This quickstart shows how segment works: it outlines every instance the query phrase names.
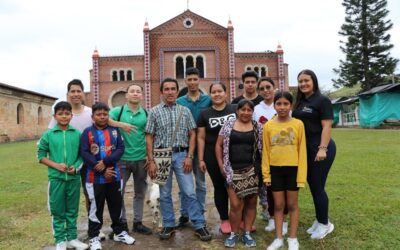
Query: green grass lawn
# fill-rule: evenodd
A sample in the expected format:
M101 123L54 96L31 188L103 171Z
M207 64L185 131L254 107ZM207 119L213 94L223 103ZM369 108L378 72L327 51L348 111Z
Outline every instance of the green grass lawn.
M322 240L316 241L311 241L305 231L314 220L314 211L310 193L308 188L301 190L299 199L300 209L300 221L298 235L301 249L399 249L400 243L400 130L377 130L333 129L333 137L337 144L337 156L328 178L327 189L330 199L330 219L335 226L335 231ZM35 158L36 142L32 141L0 145L0 171L1 175L0 190L0 249L39 249L44 246L53 244L51 229L51 218L47 210L47 168L37 163ZM275 235L263 231L264 223L258 216L256 223L258 230L256 234L258 249L265 249L272 241ZM237 249L244 249L240 243Z

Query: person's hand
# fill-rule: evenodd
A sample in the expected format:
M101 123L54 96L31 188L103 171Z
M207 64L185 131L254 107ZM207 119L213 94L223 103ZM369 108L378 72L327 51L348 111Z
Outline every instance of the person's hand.
M61 172L65 172L65 174L68 170L68 166L67 168L66 164L62 163L57 163L56 168L57 169Z
M75 175L76 173L76 169L75 168L71 166L71 167L68 168L67 173L71 175Z
M186 173L186 174L191 172L192 170L192 164L193 160L187 157L184 161L183 164L184 173Z
M157 169L157 167L154 161L149 161L146 168L148 174L151 179L154 179L156 175Z
M110 168L106 168L106 169L103 175L104 175L105 178L109 178L113 177L117 175L116 172L115 170L114 172L114 167L108 167Z
M315 158L315 161L321 161L326 159L327 155L326 150L324 149L319 149Z
M223 167L219 167L221 173L225 180L227 177Z
M202 161L199 161L199 168L204 174L207 170L206 163L205 164L204 160L200 160Z
M130 131L137 132L137 127L133 125L127 123L121 122L121 127L126 133L130 134L132 132Z
M99 161L94 167L94 169L98 172L102 172L106 167L103 162L104 161Z
M154 162L154 160L148 160L146 156L146 160L145 163L143 167L145 171L148 171L149 164L152 162Z

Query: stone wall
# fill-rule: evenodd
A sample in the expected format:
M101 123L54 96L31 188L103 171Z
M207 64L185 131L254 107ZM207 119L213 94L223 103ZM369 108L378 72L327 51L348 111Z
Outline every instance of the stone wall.
M25 140L39 138L46 129L51 118L52 114L52 106L57 98L49 97L20 89L2 85L0 85L0 143L12 141Z

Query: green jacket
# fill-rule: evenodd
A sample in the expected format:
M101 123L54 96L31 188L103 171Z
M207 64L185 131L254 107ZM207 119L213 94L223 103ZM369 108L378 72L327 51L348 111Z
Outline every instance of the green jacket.
M44 156L51 160L58 163L64 163L69 167L73 166L78 172L82 166L82 160L79 154L80 142L80 138L81 134L80 131L69 125L67 130L61 130L57 124L54 128L46 130L37 144L37 157L40 162ZM59 179L66 180L80 178L79 174L74 175L70 175L66 173L60 171L51 167L48 167L48 179Z

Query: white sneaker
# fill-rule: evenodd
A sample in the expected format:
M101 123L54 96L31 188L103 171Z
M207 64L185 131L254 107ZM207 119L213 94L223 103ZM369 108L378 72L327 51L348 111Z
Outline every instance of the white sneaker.
M65 241L58 243L56 246L56 250L66 250L67 248L67 243Z
M77 239L73 239L75 240L67 241L67 248L74 248L79 250L83 250L88 248L89 246L87 244L83 243Z
M268 225L265 227L265 231L270 232L274 230L275 230L275 222L273 218L271 218L268 220Z
M287 239L288 245L288 250L298 250L299 248L299 243L297 239L298 238L289 238Z
M311 238L312 239L320 239L324 238L327 234L331 233L334 229L334 225L328 221L328 224L326 225L319 223L318 224L318 225L314 232L312 233Z
M280 248L281 246L282 248L284 244L283 243L283 239L280 239L276 238L267 248L267 250L276 250Z
M287 234L288 230L288 222L283 222L282 230L282 234L283 236Z
M307 233L310 234L312 234L314 232L318 225L318 221L316 220L315 219L311 227L307 229Z
M136 240L132 237L125 231L122 231L119 235L115 235L114 233L113 240L116 241L122 242L129 245L134 244Z
M95 237L91 239L90 240L89 242L90 250L101 250L102 248L101 244L100 239L99 237Z
M101 231L99 231L99 234L98 236L102 242L103 241L106 239L106 235Z

